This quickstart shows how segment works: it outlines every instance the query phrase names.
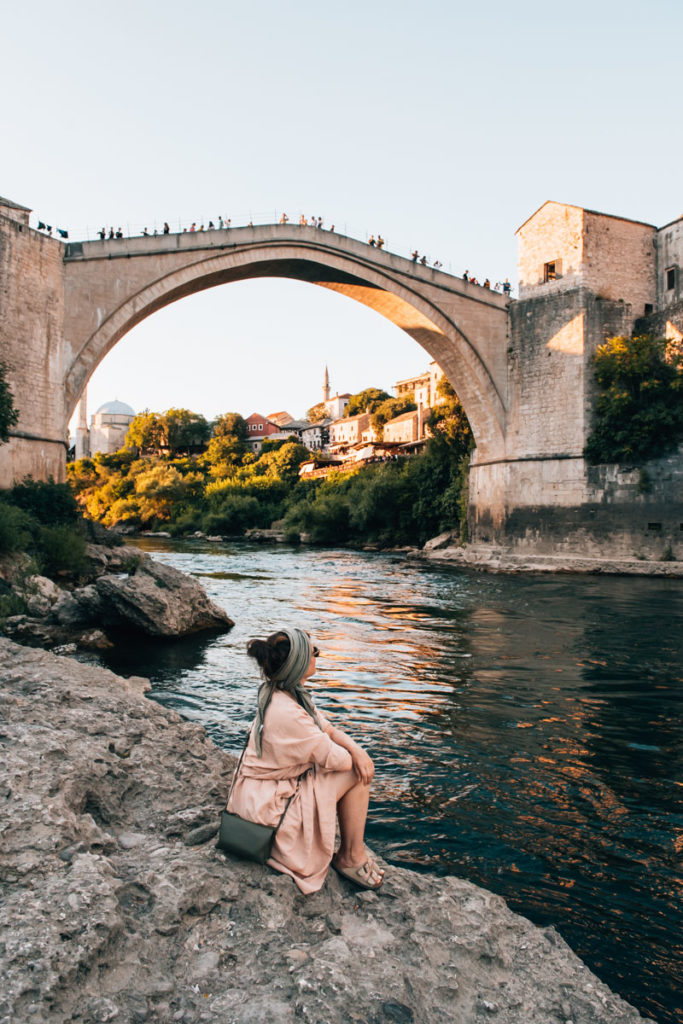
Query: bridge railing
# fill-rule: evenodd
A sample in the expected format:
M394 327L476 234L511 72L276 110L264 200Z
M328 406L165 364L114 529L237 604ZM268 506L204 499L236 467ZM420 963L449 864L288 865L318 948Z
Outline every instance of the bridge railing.
M224 213L212 218L201 216L195 219L177 216L167 221L154 218L145 223L126 222L122 224L105 224L98 228L87 225L76 230L70 229L68 238L79 241L101 241L100 231L104 231L105 240L115 237L123 238L156 237L163 235L166 223L170 235L216 230L228 230L241 227L261 227L281 224L282 211L274 209L238 213L235 217ZM383 250L394 255L409 258L416 248L427 258L426 266L443 270L447 273L458 276L451 261L439 260L437 255L425 253L415 245L410 246L402 239L390 239L345 221L338 221L328 218L324 218L321 230L328 233L332 228L339 235L368 243L374 236L375 242L379 236L383 239ZM289 227L298 227L301 214L287 215ZM321 214L306 215L307 227L314 227L313 220L319 219Z

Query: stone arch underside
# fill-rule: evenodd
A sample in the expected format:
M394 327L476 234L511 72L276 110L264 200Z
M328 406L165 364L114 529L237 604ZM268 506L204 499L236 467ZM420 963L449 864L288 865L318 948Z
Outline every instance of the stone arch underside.
M433 303L391 276L334 253L334 264L324 262L302 247L288 246L287 250L265 247L215 255L195 261L155 279L110 310L99 311L100 324L89 337L82 339L70 338L74 359L66 375L65 394L68 421L89 378L105 356L133 327L160 309L189 295L234 281L268 277L300 280L336 291L375 310L407 333L441 365L457 393L469 418L481 458L504 450L505 410L501 396L474 342ZM116 274L122 269L118 263L102 261L107 273Z

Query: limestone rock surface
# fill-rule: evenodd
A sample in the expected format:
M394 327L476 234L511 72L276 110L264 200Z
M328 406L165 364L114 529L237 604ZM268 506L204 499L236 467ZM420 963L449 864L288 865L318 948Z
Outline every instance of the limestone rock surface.
M359 892L332 872L319 893L304 898L288 877L222 855L213 840L234 761L207 739L202 729L143 696L149 684L0 639L0 796L3 802L0 823L0 1024L198 1022L221 1024L386 1024L464 1024L489 1020L504 1024L634 1024L643 1019L588 971L553 929L542 930L509 911L502 899L464 880L426 876L390 866L381 894Z
M210 600L202 587L196 580L180 571L146 557L137 566L132 574L106 574L98 578L95 585L97 592L105 607L105 621L115 625L122 621L152 636L181 636L204 630L230 628L234 623L223 610Z

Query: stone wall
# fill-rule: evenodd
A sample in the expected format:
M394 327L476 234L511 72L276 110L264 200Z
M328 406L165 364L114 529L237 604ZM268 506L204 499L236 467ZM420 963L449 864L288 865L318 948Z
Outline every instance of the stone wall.
M631 305L634 317L644 315L648 304L654 306L656 299L655 242L657 232L653 226L554 202L547 202L518 229L518 270L520 299L573 290L579 287L587 288L596 296L613 301L622 301ZM544 281L544 266L551 262L556 262L558 275L556 280Z
M628 303L603 299L583 287L571 290L546 290L510 305L509 384L510 405L507 421L505 459L478 462L475 451L470 472L469 536L476 545L498 545L511 552L570 553L599 557L658 559L670 554L683 559L683 453L649 463L643 470L620 466L588 467L581 454L590 432L596 390L592 360L597 347L614 335L630 334L634 323L633 310ZM671 310L636 322L644 329L662 333L672 318L683 326L683 315Z
M581 275L583 264L583 232L584 212L581 208L548 201L518 229L518 278L520 299L534 293L530 291L544 285L544 264L561 259L561 280L547 283L551 290L565 290L569 287L576 287L576 279Z
M498 523L486 512L474 523L472 540L476 543L499 546L512 553L555 554L571 554L585 557L683 561L683 450L670 456L651 461L641 468L606 465L590 467L581 460L566 463L565 476L561 474L561 463L543 467L549 492L554 482L563 497L570 495L572 479L577 493L582 499L573 504L527 503L508 508L505 518ZM525 481L523 464L508 468L506 484L510 493L532 483L533 473Z
M639 317L634 324L634 334L650 334L660 338L666 338L670 341L679 344L683 343L683 299L669 306L646 317Z
M631 305L634 317L646 314L646 304L654 305L656 298L655 248L656 229L652 226L585 210L583 282L595 295L613 301L622 301Z
M2 359L8 367L8 380L20 415L10 443L0 446L0 484L6 486L29 475L42 480L51 474L57 481L64 478L66 444L63 378L64 369L63 330L64 315L63 246L60 242L29 228L21 217L5 216L0 210L0 335Z
M671 305L683 302L683 281L681 273L683 266L683 217L663 227L657 233L657 309L662 310ZM667 288L667 279L666 272L669 267L674 269L674 289Z

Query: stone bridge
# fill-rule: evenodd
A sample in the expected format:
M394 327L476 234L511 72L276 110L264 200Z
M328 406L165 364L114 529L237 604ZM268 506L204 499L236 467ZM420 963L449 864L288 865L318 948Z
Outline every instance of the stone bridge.
M504 296L337 233L289 224L95 241L63 243L29 228L29 210L0 198L0 360L5 362L20 418L8 445L0 445L0 487L27 476L65 478L67 425L86 384L101 360L132 327L164 306L204 289L249 278L287 277L335 290L377 311L406 332L440 364L463 403L476 440L470 471L470 535L482 542L505 540L510 531L533 547L547 530L566 534L589 515L588 506L605 500L604 486L592 479L582 457L592 407L591 353L608 334L629 333L640 298L619 285L622 296L606 302L604 283L592 287L580 278L527 289L526 301L510 302ZM560 228L544 223L559 204L546 204L521 232L525 255L534 264L555 257ZM560 208L558 224L566 223L565 208Z
M286 224L68 244L63 255L66 297L64 327L65 352L64 377L65 414L68 420L90 376L107 353L132 327L159 309L190 294L230 282L259 277L286 277L335 290L377 311L406 332L440 364L458 392L469 416L480 452L499 455L503 451L505 438L507 301L498 294L336 233Z

